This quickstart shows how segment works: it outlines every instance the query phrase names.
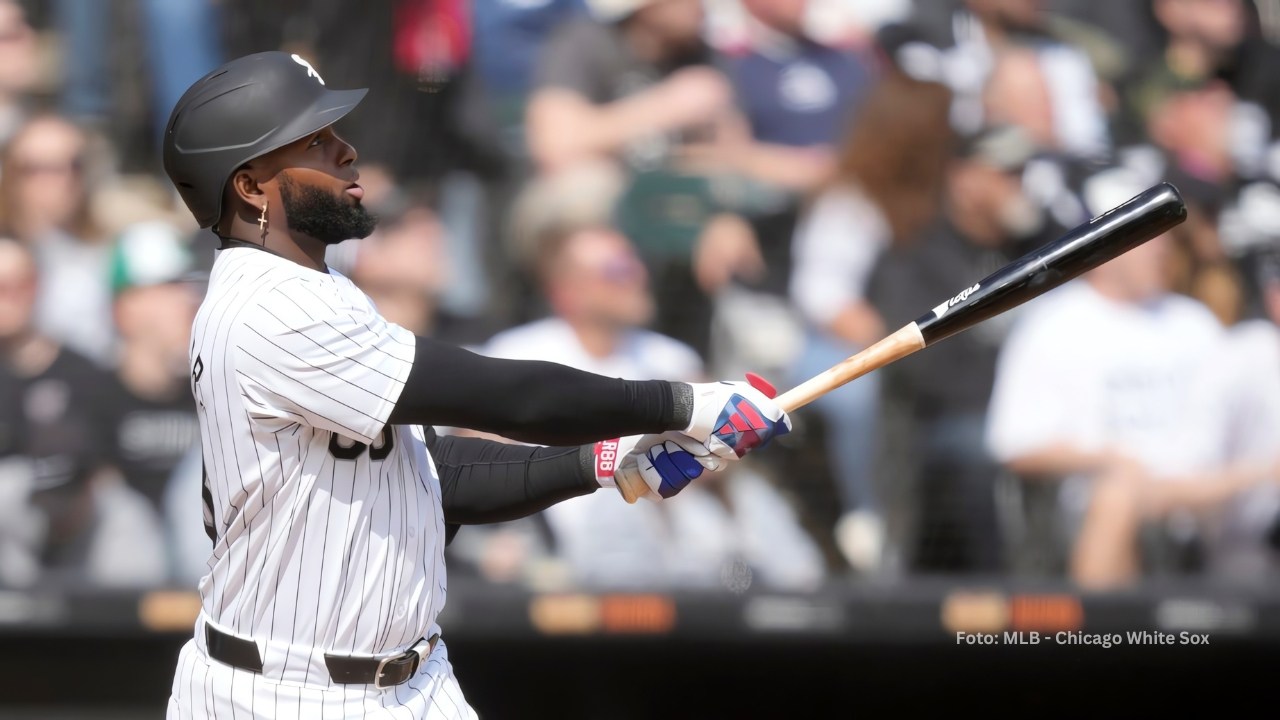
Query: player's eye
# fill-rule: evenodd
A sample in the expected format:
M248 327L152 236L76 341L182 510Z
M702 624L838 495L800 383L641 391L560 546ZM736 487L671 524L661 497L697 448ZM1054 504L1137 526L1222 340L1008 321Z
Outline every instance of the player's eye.
M308 149L315 147L323 143L323 136L317 135L308 145Z

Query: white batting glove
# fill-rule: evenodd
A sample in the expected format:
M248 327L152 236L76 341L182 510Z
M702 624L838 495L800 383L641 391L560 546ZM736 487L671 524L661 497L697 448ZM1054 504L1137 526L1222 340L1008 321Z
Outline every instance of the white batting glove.
M678 432L669 432L659 435L651 435L640 438L634 447L619 463L616 473L617 477L633 487L638 485L637 480L642 480L649 492L642 496L656 502L676 495L705 471L718 471L727 466L727 461L713 454L707 446L691 437Z
M790 418L773 400L773 389L761 380L754 378L752 383L742 382L726 382L693 384L694 405L690 424L683 433L704 443L708 450L717 456L729 460L739 459L754 448L766 445L772 438L791 432L792 426Z
M655 501L675 495L705 470L717 471L725 467L727 461L714 455L704 444L680 433L673 432L659 435L633 436L598 442L594 447L595 480L603 487L617 487L619 477L632 486L638 486L637 479L642 480L650 491L646 496Z
M648 491L644 496L656 502L676 495L706 470L718 471L755 448L766 445L773 437L785 434L793 428L789 416L771 399L776 392L761 378L748 374L749 383L735 382L691 384L694 400L691 422L684 432L670 432L659 435L633 436L597 443L594 450L596 482L605 487L617 487L619 477L627 487L636 488L643 479Z

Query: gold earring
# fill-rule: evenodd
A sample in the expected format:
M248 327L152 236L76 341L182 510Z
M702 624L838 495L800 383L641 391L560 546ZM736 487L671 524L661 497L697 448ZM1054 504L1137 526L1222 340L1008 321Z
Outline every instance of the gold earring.
M262 213L258 221L261 230L265 232L265 228L268 222L267 218L267 214L268 202L264 200L264 204L262 209Z

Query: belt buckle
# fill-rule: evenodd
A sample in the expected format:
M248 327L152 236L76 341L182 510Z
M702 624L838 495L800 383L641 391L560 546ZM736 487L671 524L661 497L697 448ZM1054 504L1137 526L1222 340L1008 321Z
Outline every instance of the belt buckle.
M379 690L384 690L401 684L411 678L415 674L420 663L420 655L416 650L410 649L398 655L386 657L379 662L375 672L374 687ZM417 660L414 667L406 676L404 680L389 684L383 684L382 680L385 674L385 669L387 665L405 658L411 656Z

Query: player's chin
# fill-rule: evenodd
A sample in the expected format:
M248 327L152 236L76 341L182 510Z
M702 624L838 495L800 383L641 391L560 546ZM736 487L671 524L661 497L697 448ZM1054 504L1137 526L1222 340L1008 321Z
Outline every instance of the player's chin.
M359 216L350 218L346 228L347 237L353 239L363 239L368 237L373 234L376 229L377 223L377 218L366 212L361 212Z
M363 239L369 236L375 231L379 221L378 217L373 214L361 205L356 205L353 209L357 217L352 227L353 233L352 238L357 239Z

